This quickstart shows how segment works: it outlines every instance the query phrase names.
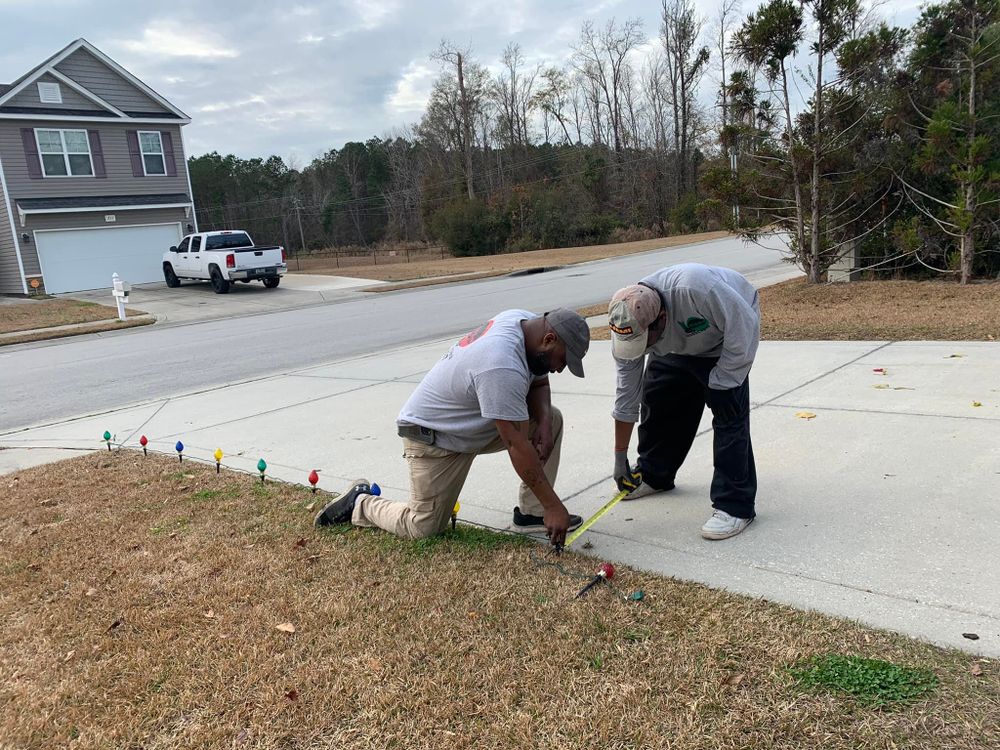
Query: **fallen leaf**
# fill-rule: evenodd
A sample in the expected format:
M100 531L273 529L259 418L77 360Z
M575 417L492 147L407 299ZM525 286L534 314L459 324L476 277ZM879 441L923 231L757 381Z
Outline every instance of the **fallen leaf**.
M883 367L879 367L881 368L873 368L873 373L879 374L882 375L887 375L887 369Z
M301 538L295 543L294 547L297 548L303 548L307 545L307 541L306 538Z
M306 510L311 512L312 511L316 508L317 504L315 501L310 503L310 504L306 506Z
M306 558L306 562L311 562L317 560L321 558L321 554L315 554Z
M879 389L888 389L891 387L887 384L876 384L872 386L874 387L872 388Z
M47 499L40 502L39 505L42 507L54 507L59 503L54 499Z
M983 672L981 665L978 663L973 663L970 669L970 673L974 676L981 676Z
M480 616L478 612L474 611L469 611L467 614L468 619L473 620L477 620Z
M112 632L110 631L117 629L125 623L122 618L117 619L108 627L107 632Z
M70 650L66 655L63 660L64 663L68 662L72 659L76 652L75 650Z
M283 623L276 626L276 629L282 632L292 634L296 632L295 626L292 623L288 622L287 623Z
M966 355L956 353L944 358L962 358Z
M745 675L743 673L730 675L722 680L722 684L725 685L733 686L733 687L737 686L745 679Z
M969 640L973 640L974 641L979 640L979 635L975 633L963 633L962 636L967 639Z
M292 689L285 694L285 698L291 701L296 701L299 696L298 690Z
M905 390L912 391L917 389L910 387L894 387L893 390L897 390L897 391L901 390Z
M184 479L193 479L195 475L186 473L182 475Z
M592 543L588 541L589 542L584 543L583 547L581 548L586 549L592 549L593 547Z
M796 417L807 420L811 420L818 416L814 413L804 411L800 411L795 414Z
M982 403L978 401L973 401L972 404L973 407L981 407L982 405Z
M383 670L383 665L382 661L376 658L369 659L368 665L370 670L378 673Z
M212 609L205 611L203 615L206 619L214 619L216 616L214 610L210 610Z
M95 596L98 592L96 588L91 587L91 588L86 589L85 596L90 597L91 597Z

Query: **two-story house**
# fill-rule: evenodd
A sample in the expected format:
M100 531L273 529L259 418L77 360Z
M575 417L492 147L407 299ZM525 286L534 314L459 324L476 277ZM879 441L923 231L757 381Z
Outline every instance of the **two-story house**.
M0 86L0 294L56 293L110 287L113 273L134 284L162 279L161 254L197 227L181 129L191 118L84 39L78 39L10 84Z

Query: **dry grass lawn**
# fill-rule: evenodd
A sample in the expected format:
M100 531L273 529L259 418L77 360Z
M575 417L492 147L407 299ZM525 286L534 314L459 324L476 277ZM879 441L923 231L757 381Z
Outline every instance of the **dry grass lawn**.
M66 299L48 299L36 300L30 299L24 302L13 304L0 304L0 334L74 324L117 319L117 308L89 302ZM127 308L127 315L142 315L142 311Z
M761 338L765 340L1000 340L1000 282L979 283L966 286L944 281L877 281L836 284L810 285L802 278L764 288L760 292L761 314ZM608 306L596 305L581 311L585 316L606 313ZM608 327L592 330L593 339L609 339Z
M301 267L294 272L334 275L388 281L405 281L460 274L499 274L533 267L563 265L631 254L703 241L707 241L729 237L729 232L719 231L623 243L552 249L487 256L360 266L339 268L333 258L301 258Z
M524 748L845 749L863 748L982 749L1000 747L1000 664L831 618L625 569L616 578L624 591L645 590L643 603L627 602L605 586L576 601L580 581L533 563L531 543L465 527L436 540L407 544L382 533L352 529L318 533L311 527L313 497L306 489L272 484L171 458L105 452L0 478L0 745L4 748ZM873 709L842 694L798 687L785 670L790 663L823 651L861 655L934 670L940 685L916 703ZM592 571L595 561L568 554L562 563L577 571Z
M116 319L112 321L101 321L83 325L79 328L67 329L42 329L34 332L0 338L0 346L19 344L94 333L107 332L122 329L150 325L156 322L153 317L144 317L142 318L130 318L125 321L120 321Z

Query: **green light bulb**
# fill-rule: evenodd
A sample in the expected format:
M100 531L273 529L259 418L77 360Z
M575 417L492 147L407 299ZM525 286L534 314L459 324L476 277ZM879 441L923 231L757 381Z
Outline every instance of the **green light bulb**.
M110 441L110 440L112 436L110 432L109 431L105 431L103 435L103 439L106 441Z
M267 465L264 459L262 458L258 461L257 468L260 473L264 473L266 471Z

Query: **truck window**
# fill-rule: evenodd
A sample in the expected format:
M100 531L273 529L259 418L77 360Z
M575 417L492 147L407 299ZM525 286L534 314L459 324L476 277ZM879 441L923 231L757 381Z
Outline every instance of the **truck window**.
M202 238L199 234L198 236L193 237L191 245L191 252L200 252L202 242Z
M190 237L185 237L178 246L178 252L188 252L188 246L190 241Z
M244 232L233 232L233 233L217 235L211 235L206 238L205 250L215 250L232 249L236 248L251 247L252 243L248 235Z

